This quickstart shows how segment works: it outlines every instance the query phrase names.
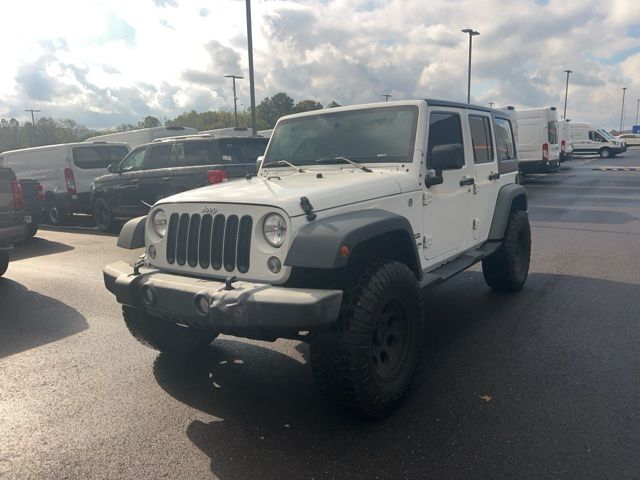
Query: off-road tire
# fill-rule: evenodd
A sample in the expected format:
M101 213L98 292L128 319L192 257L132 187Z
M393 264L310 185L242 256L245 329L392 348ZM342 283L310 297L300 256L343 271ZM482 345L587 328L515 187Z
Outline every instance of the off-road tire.
M609 158L613 156L610 149L608 148L601 148L598 153L601 158Z
M528 275L531 247L531 233L527 212L520 209L512 212L508 221L502 243L498 250L482 261L483 274L486 282L493 290L504 292L513 292L518 291L523 287Z
M111 207L107 199L103 197L98 197L94 202L92 208L92 215L95 223L98 229L103 232L113 232L116 228L116 224Z
M194 353L205 348L217 337L217 333L194 327L184 327L164 318L155 317L140 309L128 306L122 306L123 314L125 323L130 332L139 342L148 347L164 353L183 356Z
M51 225L55 226L59 226L66 225L69 221L70 215L67 211L62 208L53 200L49 200L46 204L46 212L47 222Z
M10 258L9 253L5 251L6 252L0 252L0 278L7 271L10 260Z
M33 238L37 233L38 231L38 224L30 223L32 224L28 224L27 239Z
M419 365L425 332L425 318L422 294L414 274L406 265L393 261L373 263L365 272L346 282L339 318L331 329L312 333L310 341L310 360L316 384L329 396L345 407L375 418L384 416L391 412L400 402L411 384Z

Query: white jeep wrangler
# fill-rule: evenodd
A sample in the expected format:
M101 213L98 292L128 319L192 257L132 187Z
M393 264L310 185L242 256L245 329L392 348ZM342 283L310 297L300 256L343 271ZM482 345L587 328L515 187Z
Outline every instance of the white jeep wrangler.
M219 333L268 340L279 338L301 339L310 343L312 372L319 386L340 402L375 417L388 413L403 397L417 370L425 331L424 291L481 261L486 282L497 291L521 290L528 274L531 242L525 189L517 183L517 158L509 113L435 99L381 103L309 112L285 117L278 121L257 176L185 192L159 201L146 216L127 222L117 244L128 249L146 247L145 255L133 266L121 261L104 267L104 283L122 305L125 322L134 336L143 343L166 353L183 353L207 346Z

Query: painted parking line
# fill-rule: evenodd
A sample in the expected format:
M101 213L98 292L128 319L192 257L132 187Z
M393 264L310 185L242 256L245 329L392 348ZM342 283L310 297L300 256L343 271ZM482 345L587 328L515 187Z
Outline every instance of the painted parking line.
M640 171L640 167L595 167L597 168L593 168L593 170L606 171Z

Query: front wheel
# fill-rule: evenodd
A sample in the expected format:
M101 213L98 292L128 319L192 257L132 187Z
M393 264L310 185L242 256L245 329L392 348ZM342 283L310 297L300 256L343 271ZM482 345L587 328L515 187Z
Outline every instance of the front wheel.
M148 347L164 353L184 356L201 350L207 346L217 337L217 333L193 327L179 325L167 319L153 316L141 309L123 305L123 315L125 323L130 332L139 342Z
M389 261L376 263L344 289L344 295L340 315L336 323L330 330L313 333L311 339L311 364L315 381L322 390L344 406L361 412L372 417L381 417L391 412L404 396L412 381L417 370L424 341L425 322L422 294L414 274L405 264Z
M7 271L10 259L9 254L9 253L5 251L1 251L3 252L0 252L0 278Z
M599 156L602 158L608 158L612 156L611 154L611 150L608 148L601 148L599 152Z
M498 250L483 260L482 265L483 274L486 282L491 288L497 291L503 291L514 292L520 290L524 285L528 276L531 248L531 237L530 226L527 213L518 209L511 214L506 227L502 243Z
M103 232L110 232L115 230L115 221L111 207L106 198L100 197L95 200L92 209L92 213L94 221L98 229Z
M33 238L36 234L38 231L38 224L30 223L28 226L27 238Z

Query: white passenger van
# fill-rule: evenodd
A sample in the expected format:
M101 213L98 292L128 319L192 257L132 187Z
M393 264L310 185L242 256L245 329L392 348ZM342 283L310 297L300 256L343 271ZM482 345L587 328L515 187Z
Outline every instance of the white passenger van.
M570 120L565 120L558 121L559 128L558 128L560 143L560 162L564 162L573 159L573 151L571 135L571 124Z
M587 123L572 123L571 129L571 133L574 155L598 155L603 158L608 158L620 153L626 151L626 145L621 141L614 139L611 135L604 131L595 127L591 124Z
M522 173L540 173L556 171L559 166L560 146L558 132L558 123L556 107L517 110L518 128L518 160L519 168Z
M84 141L90 143L98 141L105 142L122 142L128 144L130 149L136 148L138 146L149 143L158 138L163 138L176 136L189 135L199 133L196 129L187 127L177 126L156 127L133 130L102 135L90 138Z
M109 165L119 163L129 151L127 143L108 143L104 142L84 143L85 142L43 146L3 152L0 156L0 167L11 167L18 179L28 179L37 180L42 185L45 198L46 214L48 222L54 225L64 224L70 214L77 213L90 213L91 209L90 198L92 181L97 177L106 174Z

